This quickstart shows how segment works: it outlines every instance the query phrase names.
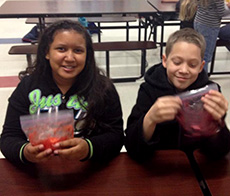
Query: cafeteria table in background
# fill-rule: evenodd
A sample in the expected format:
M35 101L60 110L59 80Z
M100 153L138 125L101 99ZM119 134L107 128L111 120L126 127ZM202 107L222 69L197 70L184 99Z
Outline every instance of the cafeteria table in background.
M147 15L151 15L155 10L144 0L109 0L111 1L103 0L73 0L69 1L59 0L52 0L54 1L46 0L40 1L36 0L30 1L25 1L8 1L4 2L0 8L0 18L37 18L39 22L40 31L42 32L45 28L47 18L62 17L101 17L104 15L122 15L126 16L131 15L137 15L137 16L145 19ZM144 29L144 34L142 37L139 28L140 28L140 24L135 26L139 30L138 39L134 44L128 41L123 42L120 48L112 48L114 43L112 42L103 43L103 48L102 52L106 52L106 66L107 76L110 77L109 70L108 68L110 64L109 59L109 51L123 51L123 45L125 45L126 50L141 50L141 59L144 55L145 58L145 53L146 49L142 46L146 44L147 30L147 26L142 26L141 28ZM139 79L144 75L145 69L146 63L145 65L146 59L141 60L140 73L131 76L117 77L111 77L112 81L124 82L128 82L135 81ZM155 43L150 42L151 49L155 49L156 47ZM140 38L144 38L143 42ZM105 47L105 45L106 45L111 47ZM128 28L132 28L130 25ZM150 44L148 42L146 46Z

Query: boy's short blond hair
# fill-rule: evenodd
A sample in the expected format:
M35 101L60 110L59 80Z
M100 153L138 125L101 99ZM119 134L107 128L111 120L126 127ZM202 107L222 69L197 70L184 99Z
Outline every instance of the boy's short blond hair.
M165 49L166 56L169 56L170 53L174 44L181 41L194 44L201 49L201 58L203 61L206 45L206 43L204 37L199 33L194 30L195 29L189 28L186 28L179 30L170 35L166 44L166 51Z

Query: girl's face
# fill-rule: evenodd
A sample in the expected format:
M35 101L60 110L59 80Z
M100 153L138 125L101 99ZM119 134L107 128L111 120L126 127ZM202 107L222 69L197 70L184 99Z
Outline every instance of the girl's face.
M195 44L189 43L182 41L175 43L170 53L167 57L163 54L162 62L167 71L167 75L170 82L179 90L183 90L190 86L193 82L195 82L199 74L202 70L204 65L204 61L202 61L201 56L201 49L197 46Z
M87 50L86 47L86 43L84 37L80 34L73 30L65 30L63 31L59 31L55 34L54 39L54 40L51 44L48 52L46 55L46 59L49 60L52 70L53 77L56 82L59 83L65 82L66 83L73 84L76 78L81 72L84 68L85 66Z

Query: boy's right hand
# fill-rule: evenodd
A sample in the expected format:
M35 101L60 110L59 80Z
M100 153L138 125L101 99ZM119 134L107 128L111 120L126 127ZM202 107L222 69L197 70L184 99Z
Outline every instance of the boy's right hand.
M147 113L144 118L143 127L143 133L144 137L147 141L150 140L155 130L156 125L159 123L172 120L175 119L176 116L179 110L181 109L182 103L181 99L179 97L171 96L165 96L157 99L155 103L152 106Z
M48 148L50 149L45 149L43 144L38 145L34 146L31 145L31 143L28 143L24 148L23 152L26 159L27 160L33 163L36 163L43 162L49 159L53 153L52 154L52 149Z
M150 109L147 114L151 120L153 122L157 124L158 123L175 119L176 116L179 110L181 109L182 103L181 99L179 97L171 96L165 96L157 99L157 100Z

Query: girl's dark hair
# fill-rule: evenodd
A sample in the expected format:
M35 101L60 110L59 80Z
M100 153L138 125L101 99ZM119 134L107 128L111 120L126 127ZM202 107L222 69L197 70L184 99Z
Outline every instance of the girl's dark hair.
M111 88L111 81L106 77L101 74L103 73L96 65L93 46L91 37L86 29L79 23L74 21L68 20L61 20L52 24L47 28L46 28L41 37L38 46L37 54L36 59L34 63L34 68L31 73L36 76L43 75L47 75L47 74L51 76L51 67L49 62L50 61L46 59L46 55L49 50L51 44L54 40L55 35L59 32L64 31L75 31L83 36L85 40L86 44L86 48L87 52L85 66L81 73L76 77L76 84L77 82L76 93L79 98L85 98L88 103L86 121L85 127L89 127L92 120L98 120L102 114L105 108L104 109L105 100L108 88ZM79 100L80 104L82 102Z
M62 20L56 22L52 24L47 28L46 28L41 37L38 46L37 55L34 66L35 68L34 72L36 72L36 74L46 74L51 71L51 67L49 62L50 61L46 59L46 54L48 53L51 44L54 40L55 35L59 32L64 31L69 31L73 30L82 35L85 40L86 44L87 53L86 60L86 65L84 69L81 74L82 75L87 76L92 79L92 75L99 71L96 67L96 63L95 62L93 46L91 38L89 34L86 29L77 22L69 20ZM86 80L85 76L83 79Z

